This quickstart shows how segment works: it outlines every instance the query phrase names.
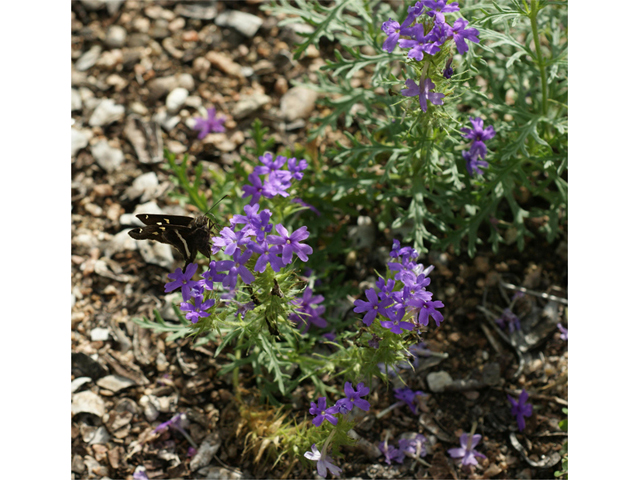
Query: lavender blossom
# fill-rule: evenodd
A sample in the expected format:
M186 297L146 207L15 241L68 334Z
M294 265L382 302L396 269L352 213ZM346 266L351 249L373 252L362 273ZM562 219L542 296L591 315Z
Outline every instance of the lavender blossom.
M184 274L181 268L177 268L173 273L168 274L168 277L175 281L165 284L165 293L168 293L178 288L181 288L182 296L185 303L190 297L190 289L198 284L198 280L191 280L198 267L196 263L190 263L185 269Z
M316 416L312 421L314 426L319 427L325 419L334 426L338 424L338 419L333 415L339 413L339 406L334 406L327 408L326 397L319 397L317 406L315 402L311 402L311 406L309 410L309 413Z
M532 405L526 402L529 396L527 392L523 389L517 401L508 395L508 399L512 406L511 412L516 418L519 431L523 431L525 429L526 425L524 417L529 417L533 414L533 409Z
M476 457L485 458L487 457L474 449L482 439L482 435L476 434L469 438L469 434L463 433L460 438L460 448L453 448L448 450L448 452L451 457L456 459L461 458L461 464L464 466L470 465L474 466L478 464Z
M409 97L418 96L421 108L423 112L427 112L427 99L434 105L442 105L443 103L444 94L435 92L431 92L431 90L435 89L435 85L430 78L427 78L420 80L420 86L417 85L413 79L406 80L405 84L407 88L400 91L401 95Z
M207 109L208 119L197 118L195 124L193 128L196 130L200 130L198 137L198 139L204 139L206 135L212 132L216 132L220 133L225 132L225 128L223 125L226 118L225 116L221 116L216 119L216 109L214 107Z
M305 452L304 456L308 459L313 461L317 461L317 468L318 474L324 478L326 477L328 469L333 475L338 476L342 470L338 467L332 463L333 461L330 456L326 453L327 442L320 453L314 443L311 448L311 452Z

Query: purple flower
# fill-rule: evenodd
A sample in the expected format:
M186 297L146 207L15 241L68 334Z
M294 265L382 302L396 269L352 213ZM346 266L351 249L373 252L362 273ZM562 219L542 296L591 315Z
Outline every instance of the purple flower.
M226 255L234 255L235 251L240 251L240 246L247 244L250 240L249 238L244 236L243 232L234 232L230 227L224 227L220 232L220 237L213 237L213 244L212 251L214 254L223 248Z
M402 463L406 455L400 450L390 445L386 441L379 443L378 447L381 452L385 457L385 462L390 465L392 460L398 463Z
M390 257L395 258L406 255L413 257L414 255L417 259L417 251L411 247L407 246L401 247L400 241L395 238L392 242L392 248L389 254Z
M401 26L398 22L389 18L389 20L382 23L382 31L389 37L383 42L382 50L391 53L395 47L399 39L400 35L400 30Z
M184 434L184 430L189 424L188 419L184 413L179 413L171 418L171 419L157 426L154 430L155 433L162 432L166 430L167 428L171 428L179 431Z
M411 457L425 457L427 453L427 448L428 442L425 436L420 434L416 434L412 439L405 438L401 438L398 443L399 445L399 450Z
M470 151L470 155L478 155L484 159L486 155L486 147L485 142L491 139L495 136L495 132L493 126L488 126L485 130L483 127L483 119L479 117L475 118L470 117L470 121L472 125L472 130L463 126L460 130L463 137L473 141Z
M407 88L400 91L401 94L408 97L419 96L420 105L423 112L427 112L427 99L434 105L442 105L443 103L444 94L435 92L431 92L431 90L435 89L435 85L430 78L426 78L420 82L420 86L417 85L413 79L406 80L405 84Z
M453 448L448 450L449 455L453 458L462 458L461 463L463 466L470 465L476 466L478 463L475 457L486 458L486 456L478 451L474 450L475 446L481 441L483 435L476 434L469 438L469 434L463 433L460 438L460 448Z
M135 470L132 477L135 480L149 480L149 479L146 473L146 469L142 466L138 466Z
M327 408L326 401L326 397L319 397L317 405L313 402L311 402L311 407L308 412L316 416L312 421L313 425L317 427L321 425L325 419L335 426L338 422L337 418L333 415L339 413L339 407L335 406Z
M168 277L175 281L165 284L165 293L168 293L178 288L181 288L183 300L186 302L190 297L190 292L191 288L198 285L198 281L192 279L198 267L196 263L191 263L185 269L184 274L181 268L177 268L173 273L168 274Z
M414 401L416 396L421 395L425 395L425 393L421 391L412 391L410 388L406 387L404 388L394 389L395 394L395 398L405 403L411 410L413 414L417 414L417 410Z
M415 326L413 323L402 321L405 314L405 308L401 308L396 311L389 314L390 320L380 322L380 325L385 328L388 328L392 333L400 335L403 333L403 330L413 330Z
M417 320L420 325L427 326L429 322L429 317L433 318L438 328L443 320L443 314L439 312L435 308L443 308L444 304L440 301L431 301L418 298L414 298L407 301L407 305L419 308L416 316Z
M368 394L370 390L363 382L359 383L356 390L354 390L350 382L346 382L344 388L346 398L338 400L336 404L340 409L340 413L345 413L352 410L354 405L364 411L368 411L370 407L370 403L367 401L359 398Z
M225 128L223 124L226 118L225 116L221 116L216 119L216 108L207 109L208 119L198 118L197 117L196 122L193 128L196 130L200 130L198 137L198 139L202 139L206 137L206 135L212 132L225 132Z
M193 297L194 301L194 304L186 302L180 304L180 310L187 312L185 316L187 320L189 320L193 323L197 323L200 318L204 317L208 317L210 314L206 311L215 305L215 299L209 299L203 303L203 295L198 295Z
M277 156L275 160L273 160L273 156L270 152L266 152L264 155L259 157L259 159L265 166L258 166L253 170L261 175L273 173L279 171L284 164L287 160L287 158L281 155Z
M481 176L485 172L480 168L487 168L489 164L484 160L480 160L477 154L473 155L470 151L462 151L462 155L466 162L466 167L470 176L476 174Z
M354 312L359 313L367 312L363 319L363 323L369 327L376 317L378 313L388 318L389 316L388 307L393 304L393 300L389 298L380 299L372 287L364 292L369 302L366 302L362 300L355 300L354 305L355 305Z
M289 158L287 161L287 166L293 177L295 179L299 181L303 179L303 171L308 168L308 164L306 160L302 159L298 161L296 158Z
M268 235L267 240L269 244L282 246L282 260L285 265L292 262L293 252L304 262L308 261L308 255L313 253L312 247L299 242L309 237L306 225L296 230L290 236L287 230L282 224L278 224L275 228L280 235L280 237L273 235Z
M461 18L457 18L451 28L454 41L455 42L459 53L462 55L470 49L464 39L475 43L479 43L478 35L479 31L474 28L465 29L469 22Z
M250 185L243 185L242 189L244 192L242 198L245 198L251 196L250 204L252 205L258 202L259 198L262 196L269 198L273 197L268 193L270 192L265 192L265 187L257 172L253 171L248 177Z
M516 418L519 431L523 431L526 426L524 417L528 417L532 415L533 411L533 408L531 404L526 403L528 397L528 393L523 389L521 393L517 402L512 397L508 396L508 399L512 405L511 414L515 416Z
M227 288L234 289L237 283L237 278L239 274L244 284L251 284L255 279L254 275L249 271L245 264L252 255L251 251L240 252L240 250L236 250L233 256L233 261L223 261L217 262L221 269L228 270L228 273L222 281L222 285Z
M558 328L561 332L561 337L559 337L563 340L568 341L568 329L564 327L563 326L561 323L558 323L557 326Z
M202 274L204 280L204 287L208 290L213 290L213 283L221 282L226 276L226 273L221 273L222 270L219 262L214 261L210 261L209 270Z
M401 48L409 48L408 58L417 60L418 61L422 61L425 53L429 55L433 55L440 51L439 44L435 43L429 41L429 37L424 35L424 29L421 24L414 27L413 36L415 38L409 39L401 39L399 42Z
M452 12L459 11L458 3L456 2L447 5L447 0L422 0L422 4L427 8L432 9L425 13L431 17L435 17L435 23L445 23L444 13L448 13Z
M503 329L508 327L510 332L512 333L516 330L521 330L520 319L508 308L504 308L502 316L496 319L496 323Z
M305 452L304 456L308 459L313 461L317 461L317 468L318 474L324 478L326 477L328 469L333 475L338 476L342 470L338 467L332 463L333 461L330 456L326 453L327 442L320 453L314 443L311 448L311 452Z
M319 306L315 308L312 306L318 304L324 301L324 297L321 295L314 296L311 288L307 287L304 292L302 297L294 299L290 302L297 307L294 312L289 315L289 319L297 323L299 327L304 326L303 333L306 333L312 323L318 327L323 328L327 326L327 321L319 316L325 312L325 306Z

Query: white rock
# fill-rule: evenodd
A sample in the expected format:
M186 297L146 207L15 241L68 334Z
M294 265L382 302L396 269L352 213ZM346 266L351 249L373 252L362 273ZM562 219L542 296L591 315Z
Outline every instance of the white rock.
M107 328L103 328L97 327L93 329L92 329L90 333L91 341L107 341L109 338L110 330Z
M79 393L72 395L72 415L75 415L79 413L91 413L101 418L105 412L104 402L101 397L90 391L84 391Z
M88 145L88 137L84 131L78 130L74 128L71 128L71 155L72 157L76 155L78 151L84 148Z
M446 386L450 385L453 381L451 376L447 372L443 371L428 373L427 380L428 384L431 391L435 393L439 393L444 392Z
M108 172L113 172L120 166L124 159L124 155L122 151L116 148L112 148L107 142L106 140L101 140L91 147L92 154L98 165Z
M318 96L317 92L300 86L296 86L285 93L281 100L281 114L288 123L294 120L308 118L314 108L316 100Z
M102 50L102 48L98 45L91 48L86 52L76 61L75 66L76 70L81 71L85 71L94 66L98 59Z
M81 110L82 108L82 101L81 96L78 90L72 88L71 93L71 111Z
M169 112L174 113L178 111L184 104L189 94L188 89L180 87L171 91L168 95L166 101L166 105Z
M124 116L125 108L124 106L115 104L114 100L110 99L104 99L98 104L89 121L89 125L94 126L103 126L119 120Z
M105 42L109 47L114 48L122 48L125 44L127 33L126 29L124 27L117 25L111 25L107 31Z
M263 21L260 17L247 13L236 10L226 10L215 17L215 25L231 27L235 29L246 37L251 38L256 34L258 30L262 25Z

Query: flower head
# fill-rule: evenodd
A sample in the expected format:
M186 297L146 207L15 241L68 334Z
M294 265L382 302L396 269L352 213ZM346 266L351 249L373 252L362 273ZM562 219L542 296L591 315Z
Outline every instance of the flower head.
M456 44L458 52L462 55L470 49L465 41L465 39L474 43L479 43L478 34L479 36L479 31L474 28L465 29L469 22L461 18L457 18L451 28L454 41Z
M308 459L313 461L317 461L317 468L318 474L326 479L327 471L328 469L333 475L338 476L342 470L331 462L333 461L331 458L326 452L327 443L325 443L321 453L317 448L314 443L311 448L311 452L305 452L304 456Z
M399 449L405 454L411 457L425 457L427 453L428 442L425 436L420 434L415 434L414 438L401 438L398 443L399 443Z
M365 291L365 295L369 301L367 303L363 300L355 300L354 305L355 305L354 312L359 313L367 312L363 319L363 323L369 327L376 317L378 313L388 318L390 313L387 308L394 302L391 298L380 299L373 288L371 288Z
M400 91L401 95L409 97L418 96L421 108L423 112L427 112L427 99L434 105L442 105L443 103L444 94L442 93L432 92L431 90L435 89L435 85L429 77L428 77L420 81L420 86L417 85L413 79L407 79L405 83L406 88Z
M379 443L378 447L380 451L385 457L385 462L390 465L392 460L398 463L402 463L405 457L404 452L398 449L384 441Z
M210 315L206 310L207 310L214 306L216 300L212 299L207 300L203 303L203 295L197 295L193 297L194 304L184 302L180 304L180 310L187 312L185 316L187 320L191 321L193 323L198 323L199 318L206 317Z
M453 448L448 450L449 455L453 458L462 458L461 463L463 466L470 465L477 465L478 463L475 457L486 458L486 456L474 449L482 439L482 435L476 434L469 438L469 434L463 433L460 438L460 448Z
M197 280L191 280L198 267L196 263L190 263L185 269L184 274L181 268L177 268L173 273L168 274L168 277L174 281L165 284L165 293L168 293L178 288L181 288L182 296L185 303L190 298L191 288L197 286L199 281Z
M308 261L308 255L313 253L313 248L305 244L299 243L309 237L306 225L296 230L290 235L287 229L281 224L279 224L275 227L280 236L272 235L267 235L267 242L272 245L281 246L282 260L285 265L291 263L294 253L304 262Z
M344 388L346 398L338 400L336 404L340 409L342 414L352 410L354 405L364 411L368 411L370 407L369 402L361 398L369 393L369 388L362 382L358 384L356 390L354 390L350 382L346 382Z
M225 128L223 125L226 118L225 116L221 116L216 119L216 108L207 109L208 119L198 118L197 117L196 122L193 128L196 130L200 130L198 137L198 139L202 139L206 137L206 135L212 132L218 132L220 133L225 132Z
M313 426L319 427L323 422L325 420L329 421L333 426L337 425L338 421L334 414L339 413L339 406L334 406L327 408L326 397L319 397L317 406L315 402L311 402L311 407L308 412L317 416L312 420Z
M396 399L400 400L406 404L411 410L413 414L417 414L417 410L416 406L414 402L416 396L421 395L425 395L425 393L421 391L414 391L407 387L404 388L394 389Z
M475 143L476 142L485 142L491 139L495 136L495 132L493 126L489 126L485 129L483 126L483 119L479 117L475 118L471 117L469 118L472 128L462 127L460 130L464 138L471 140ZM477 146L476 150L483 147ZM484 158L484 154L480 156Z
M523 431L525 429L526 425L524 417L529 417L533 414L533 409L532 405L526 402L529 395L523 388L517 401L508 395L508 399L512 406L511 412L516 418L519 431Z
M558 328L561 332L561 337L559 337L563 340L568 341L568 329L564 327L561 323L558 323L557 326Z
M423 6L431 10L429 10L425 13L431 17L435 17L435 23L445 23L444 13L448 13L452 12L459 11L459 7L457 2L447 4L447 0L422 0Z

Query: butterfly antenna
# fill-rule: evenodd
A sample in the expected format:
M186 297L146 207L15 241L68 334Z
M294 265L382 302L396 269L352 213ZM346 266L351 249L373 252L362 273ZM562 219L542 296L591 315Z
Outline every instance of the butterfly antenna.
M227 195L225 195L219 199L205 214L205 216L209 217L208 216L215 207L223 200L229 196ZM214 219L214 224L219 230L219 227ZM216 218L215 215L211 214L214 218L215 219Z

